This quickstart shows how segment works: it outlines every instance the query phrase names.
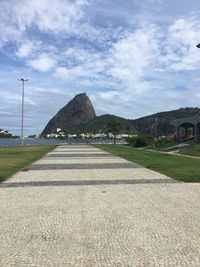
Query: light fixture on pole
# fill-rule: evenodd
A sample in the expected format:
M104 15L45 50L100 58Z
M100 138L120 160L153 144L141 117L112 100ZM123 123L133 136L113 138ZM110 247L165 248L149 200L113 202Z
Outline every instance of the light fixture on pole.
M17 80L22 82L22 106L21 121L21 146L25 145L24 144L24 132L23 134L24 128L24 85L26 81L27 83L28 79L24 79L22 78Z

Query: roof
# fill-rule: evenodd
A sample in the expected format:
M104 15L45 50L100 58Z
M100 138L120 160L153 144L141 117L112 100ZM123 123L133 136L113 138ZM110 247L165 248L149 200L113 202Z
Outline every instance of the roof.
M183 124L189 124L187 123L195 125L199 123L200 123L200 115L196 115L194 116L188 117L177 119L172 121L171 124L177 127L182 125Z

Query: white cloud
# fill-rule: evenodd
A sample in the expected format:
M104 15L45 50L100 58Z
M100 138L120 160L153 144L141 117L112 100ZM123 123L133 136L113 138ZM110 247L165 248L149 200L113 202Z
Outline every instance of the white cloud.
M199 20L193 17L188 17L187 19L183 19L185 18L175 20L173 24L169 28L164 45L164 51L165 55L161 59L165 64L165 66L175 70L193 70L200 69L200 50L197 49L196 46L199 42L200 31Z
M21 94L17 93L15 93L7 91L3 90L5 91L1 91L1 98L5 100L7 104L12 104L21 103L21 96L22 98ZM25 104L34 105L32 106L37 106L37 103L32 99L28 97L26 97L25 100Z
M0 7L1 16L0 21L0 47L7 43L4 49L5 54L13 60L20 60L20 64L11 63L18 72L14 77L15 82L22 74L30 79L29 88L26 92L28 101L33 99L37 106L37 112L33 104L30 118L34 114L45 114L46 120L63 105L75 94L86 90L94 102L98 114L107 113L112 113L130 118L137 117L165 109L177 108L186 105L193 105L199 101L197 74L196 70L200 71L200 50L194 46L200 41L200 28L199 17L194 14L180 17L176 17L173 12L167 15L163 13L156 16L162 4L168 6L167 1L159 0L123 1L118 6L118 1L68 0L44 0L40 1L18 0L2 0ZM2 99L10 105L20 101L20 95L13 93L6 96L4 92ZM8 81L4 80L10 70L6 69L5 73L0 78L1 84L11 84L10 74ZM158 22L162 15L162 23L167 17L171 19L163 24ZM51 105L53 96L55 104ZM11 88L16 88L14 82ZM32 71L37 69L37 73Z
M16 41L29 29L34 26L38 28L39 30L53 33L70 32L76 27L78 22L82 19L83 15L83 7L88 4L88 1L81 0L76 0L73 2L69 0L53 0L55 1L47 0L37 1L21 0L17 1L13 0L1 2L0 9L1 16L0 19L0 25L1 35L0 40L1 46L8 41Z
M56 66L57 62L56 60L52 58L47 54L44 53L44 54L39 55L38 58L31 60L28 61L27 64L34 69L39 71L46 72L50 71L51 70Z
M29 86L29 92L34 93L44 93L59 94L64 94L64 93L61 89L55 88L51 88L47 87L49 88L34 86Z
M86 40L92 42L101 43L101 45L109 45L113 39L118 39L123 33L122 28L114 28L109 24L105 28L91 24L88 16L86 7L96 3L91 0L53 0L55 1L47 0L38 1L20 0L17 1L13 0L3 2L0 6L0 11L1 15L0 20L0 29L1 33L0 40L0 47L5 45L8 41L13 41L17 43L19 39L25 38L31 30L39 31L42 34L51 34L58 35L62 34L65 38L73 36L82 40Z
M28 40L26 41L20 45L20 46L16 54L19 58L26 58L33 55L33 53L39 50L40 50L42 43L38 41L30 41Z
M67 67L61 66L58 67L55 72L55 76L65 79L77 80L81 82L85 79L91 79L94 85L105 86L106 81L109 86L112 82L112 87L114 86L119 89L124 88L124 90L133 90L136 92L142 92L152 87L144 78L149 69L153 70L157 65L155 58L160 56L159 41L159 30L153 25L148 25L146 28L142 27L134 32L128 33L122 38L113 44L111 48L106 51L89 51L81 49L70 48L65 52L66 60L69 66L71 62L76 65Z
M144 76L154 69L157 65L157 61L155 59L160 56L159 43L159 32L157 28L153 25L149 25L141 29L137 29L134 33L130 33L124 38L116 43L111 50L109 55L110 59L111 67L109 71L110 73L115 79L120 80L127 89L131 88L137 90L134 86L137 82L142 82ZM143 91L144 87L140 86L139 90Z
M57 67L54 74L55 76L56 77L64 79L68 79L70 74L70 72L67 68L63 67Z
M81 49L69 49L65 54L67 63L73 66L66 67L60 66L56 68L54 75L65 80L68 79L72 80L81 79L90 79L94 80L100 78L102 78L101 72L104 72L107 62L105 57L104 56L104 61L100 52L90 52L86 50L85 51Z
M165 109L176 108L187 105L191 102L191 84L195 83L192 80L189 85L185 85L181 77L172 72L174 70L178 71L195 70L200 67L200 51L194 46L198 43L199 29L197 20L191 19L185 20L176 20L167 28L162 28L154 24L146 24L138 28L131 32L124 34L124 37L113 43L111 48L105 51L90 51L79 49L70 49L65 53L67 62L71 61L76 65L71 67L63 66L56 69L55 75L66 80L75 80L79 84L92 79L92 86L99 88L98 93L92 95L93 100L100 113L108 112L112 106L112 113L129 117L145 115ZM175 90L178 83L182 86L182 90ZM198 98L197 93L193 89L192 93ZM189 100L184 99L187 94ZM100 92L106 88L107 91ZM106 85L110 85L110 90ZM185 93L183 98L183 88ZM169 103L167 108L165 103ZM193 105L197 102L195 99Z

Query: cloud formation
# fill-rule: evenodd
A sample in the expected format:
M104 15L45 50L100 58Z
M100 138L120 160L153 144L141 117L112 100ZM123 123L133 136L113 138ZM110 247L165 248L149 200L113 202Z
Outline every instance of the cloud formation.
M199 43L200 29L198 6L198 1L191 0L194 8L187 13L184 7L188 6L186 0L182 0L182 15L180 8L176 13L173 7L178 4L178 0L167 2L162 0L128 1L122 2L118 0L114 1L80 0L31 1L27 0L2 0L0 7L0 28L1 32L0 41L1 63L0 67L1 113L3 117L10 117L2 121L0 127L12 127L13 122L10 110L17 110L20 117L20 92L16 82L17 78L24 76L31 79L27 87L27 119L30 123L29 131L40 132L49 118L78 92L86 91L92 99L99 115L105 113L111 113L129 118L133 118L164 110L174 109L183 106L197 106L200 100L199 90L200 52L195 45ZM52 105L52 96L54 100Z
M27 64L34 69L40 71L45 72L49 71L55 67L57 63L55 59L51 58L48 54L42 54L40 55L36 58L28 61Z

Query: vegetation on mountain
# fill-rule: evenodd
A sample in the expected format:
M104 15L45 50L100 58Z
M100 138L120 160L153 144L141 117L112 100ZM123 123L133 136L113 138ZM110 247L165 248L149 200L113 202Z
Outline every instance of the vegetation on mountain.
M157 137L159 136L166 135L172 135L174 134L176 130L174 126L172 125L171 124L172 120L181 118L194 116L199 114L200 113L200 109L198 108L191 108L187 107L185 108L181 108L177 110L162 112L154 114L134 120L133 121L135 128L138 132L148 133L153 135Z
M105 133L109 132L107 126L110 121L114 120L121 125L121 130L118 132L128 133L126 134L136 133L135 129L133 125L133 121L132 120L128 120L123 118L108 114L106 115L99 116L88 122L84 124L83 124L68 128L64 130L66 134L71 134L76 133L74 134L89 133L95 133L93 134L101 133Z
M61 129L63 133L63 131L67 134L72 134L91 133L93 134L107 132L106 126L110 120L116 120L116 122L121 124L121 132L130 134L137 133L143 133L150 134L156 137L163 136L161 135L167 136L174 135L176 131L175 127L171 124L172 120L180 118L189 117L200 114L200 108L181 108L177 110L167 111L154 114L134 120L126 119L109 114L96 117L95 111L91 102L88 96L84 93L76 96L64 107L50 120L45 128L42 133L43 136L57 132L57 129Z
M88 122L84 124L79 125L65 129L65 133L73 133L77 134L84 133L93 133L106 132L106 126L109 120L114 118L121 123L122 127L121 132L130 134L145 133L150 134L156 137L161 136L170 136L175 134L176 129L171 123L172 120L180 118L193 116L200 113L200 108L181 108L181 109L154 114L134 120L126 119L112 115L107 114L105 115L99 116Z

